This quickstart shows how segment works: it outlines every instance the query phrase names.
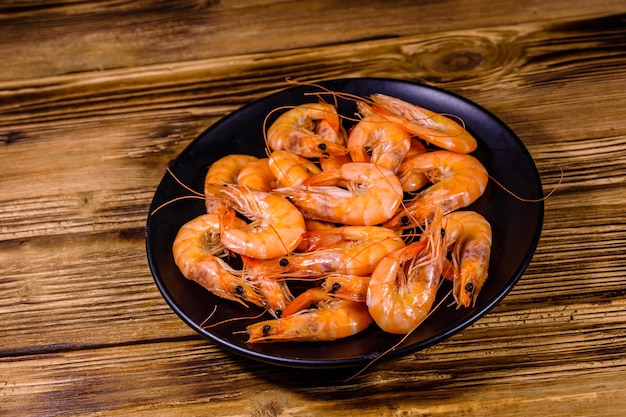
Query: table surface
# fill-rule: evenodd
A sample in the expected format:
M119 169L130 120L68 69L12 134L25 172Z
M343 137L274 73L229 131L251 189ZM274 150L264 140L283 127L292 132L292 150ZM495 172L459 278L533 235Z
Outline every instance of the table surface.
M0 311L3 333L0 343L0 415L146 415L339 416L358 409L359 415L622 416L626 407L626 210L626 10L622 1L443 1L439 2L335 1L300 2L276 0L242 1L72 1L56 2L5 2L0 7L0 252ZM534 158L546 195L544 227L535 255L517 285L493 310L463 331L434 346L406 356L380 361L351 381L337 382L336 371L303 371L274 367L234 355L194 333L167 305L155 285L147 262L144 232L150 201L169 163L205 128L247 103L288 86L286 78L309 82L346 77L385 77L427 84L462 95L486 108L514 130Z

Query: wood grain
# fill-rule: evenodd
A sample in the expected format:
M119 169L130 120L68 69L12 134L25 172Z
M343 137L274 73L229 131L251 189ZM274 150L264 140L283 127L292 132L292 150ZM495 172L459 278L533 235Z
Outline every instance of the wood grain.
M359 409L360 415L480 415L621 416L626 408L626 214L624 194L626 179L626 15L620 1L509 2L497 8L487 1L399 2L364 1L357 6L346 2L238 1L131 2L113 1L10 2L0 6L0 53L6 60L0 71L0 322L0 415L199 415L228 416L345 415ZM458 93L490 110L516 132L534 158L546 194L544 228L535 256L518 284L500 304L468 329L431 348L397 359L380 362L354 380L342 382L356 370L313 372L276 368L235 356L200 338L169 309L153 282L145 256L144 226L152 196L168 164L202 131L236 108L289 85L285 77L306 81L362 76L387 77L422 82Z

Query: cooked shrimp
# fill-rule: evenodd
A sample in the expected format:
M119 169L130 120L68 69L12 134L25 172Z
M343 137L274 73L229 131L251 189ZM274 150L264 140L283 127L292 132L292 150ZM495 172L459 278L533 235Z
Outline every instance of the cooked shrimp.
M287 317L310 308L318 303L332 299L331 295L320 287L313 287L315 288L310 288L303 292L292 300L289 304L283 311L281 317Z
M347 146L351 159L355 162L371 162L384 167L394 172L405 157L411 146L411 136L406 130L376 114L372 114L363 118L353 127L348 136Z
M320 166L323 171L335 168L339 168L343 165L352 161L349 154L343 155L331 155L324 157L320 157L318 160Z
M289 198L307 217L350 225L373 225L378 224L392 217L402 202L403 192L398 178L389 170L371 163L363 162L352 162L343 165L339 168L323 171L307 180L299 187L285 187L277 188L274 192ZM347 189L334 185L343 181L347 183Z
M267 142L270 149L275 150L287 150L308 158L319 157L336 154L344 154L348 152L345 146L345 132L342 127L336 108L332 104L318 103L308 103L289 109L275 120L267 131Z
M347 300L334 299L318 303L318 308L304 310L298 313L283 318L264 321L250 325L246 328L249 335L248 343L267 342L294 341L308 342L313 341L330 341L354 335L366 329L371 324L372 320L364 303L360 303Z
M306 244L305 249L311 252L294 253L276 258L258 262L251 273L262 275L269 278L277 279L281 277L288 278L316 278L323 277L329 274L366 275L370 274L382 258L405 245L401 237L392 230L376 226L345 226L332 229L328 229L306 232L303 240Z
M429 143L447 150L462 153L469 153L474 151L477 147L476 139L461 125L451 118L397 98L381 94L375 94L370 97L374 104L372 110L388 120L401 126L412 134L421 138Z
M427 227L426 234L422 240L412 243L394 252L381 260L372 274L369 282L367 294L367 305L374 320L382 330L390 333L405 334L411 332L428 316L434 303L442 272L444 260L446 255L446 242L442 234L441 211Z
M273 194L249 189L241 186L230 185L223 188L220 193L222 199L251 222L242 228L236 221L237 217L232 210L224 215L221 222L220 239L226 248L241 255L262 259L274 258L292 252L300 243L302 239L302 234L306 231L304 219L300 212L294 205L284 198Z
M252 189L263 191L269 191L278 186L278 182L269 167L269 158L259 158L261 159L254 160L246 164L240 171L235 182L239 185L242 185Z
M441 209L445 214L461 208L467 207L482 195L488 182L488 173L482 164L474 156L443 150L439 150L413 156L405 160L402 165L402 169L397 172L400 177L406 171L424 172L433 184L404 205L390 220L384 223L386 227L398 229L422 224L433 216L436 210Z
M275 317L281 317L283 310L293 301L293 296L286 280L271 279L261 274L253 272L261 269L255 268L255 264L262 261L257 259L245 256L241 256L244 266L244 274L255 286L263 301L264 307Z
M177 233L173 245L173 255L176 264L185 278L196 282L217 296L239 302L245 305L244 300L260 306L263 304L254 284L244 277L242 272L234 269L217 256L224 253L225 249L219 240L219 232L220 228L219 215L211 214L206 214L195 218L182 226Z
M367 283L370 277L364 277L341 275L334 275L332 285L319 287L310 288L303 292L291 301L287 307L283 310L282 317L287 317L307 309L321 302L336 299L341 299L364 303L367 290ZM349 290L348 285L341 286L340 284L352 284L353 287Z
M365 302L366 300L367 289L370 281L370 276L344 275L338 274L334 274L326 277L321 285L323 290L337 298L346 299L359 302Z
M487 279L492 240L492 231L489 222L481 215L472 211L455 211L445 216L445 231L447 240L453 245L453 264L458 276L454 278L454 288L453 293L458 306L470 307L474 306L479 292Z
M224 213L228 208L216 195L225 184L233 184L237 182L237 178L241 170L247 164L258 159L254 156L239 154L231 154L223 157L214 162L209 168L204 180L204 191L206 207L208 213Z
M277 150L271 153L269 157L269 167L274 176L277 180L280 186L297 186L301 184L307 179L316 174L320 173L321 169L308 159L289 151Z

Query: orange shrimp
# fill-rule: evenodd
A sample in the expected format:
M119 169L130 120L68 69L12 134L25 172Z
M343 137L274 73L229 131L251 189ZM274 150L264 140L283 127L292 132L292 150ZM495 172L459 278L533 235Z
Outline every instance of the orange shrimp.
M367 286L370 277L365 277L350 275L332 275L327 277L321 287L316 287L310 288L303 292L291 301L287 307L282 311L282 317L287 317L301 311L309 308L319 302L332 299L341 299L364 303L366 298Z
M459 273L455 273L453 293L458 306L473 307L475 303L479 292L487 279L492 240L492 233L490 223L481 215L472 211L455 211L445 216L445 228L446 238L453 247L453 255L452 259L454 268Z
M447 150L462 153L470 153L477 149L477 141L464 127L451 118L414 104L409 103L400 99L381 94L374 94L370 97L373 103L372 111L379 114L388 120L401 126L410 133L421 138L429 143Z
M280 186L296 186L301 185L304 181L312 176L321 172L321 169L308 159L289 151L277 150L271 153L269 157L269 167L274 176L277 180Z
M234 211L230 211L224 215L221 222L220 239L224 246L235 253L260 259L266 259L278 257L292 252L300 243L302 239L302 234L306 231L304 219L299 210L286 199L270 193L259 191L236 185L228 185L221 190L220 195L222 199L251 222L243 227L236 221L237 217Z
M335 168L340 168L343 164L347 163L352 162L349 153L344 155L331 155L324 157L320 157L318 160L320 166L323 171Z
M269 313L275 317L281 317L284 310L293 300L293 295L285 280L272 279L263 275L265 274L254 273L260 269L255 267L256 264L263 261L257 259L245 256L240 256L244 265L244 274L255 286L263 301L263 304Z
M233 184L237 182L237 177L244 166L250 162L259 159L251 155L235 154L231 154L223 157L214 162L209 168L204 180L204 191L206 207L208 213L216 213L221 214L228 210L227 205L222 201L216 195L224 184Z
M236 183L239 185L245 186L252 189L263 191L269 191L278 186L278 182L269 167L269 158L261 158L252 161L243 166L237 176Z
M352 275L367 275L371 273L377 264L383 257L405 245L401 237L392 230L376 226L344 226L331 229L326 229L306 232L302 240L307 242L307 249L312 251L301 253L294 253L273 259L257 262L254 269L251 273L262 275L268 278L277 279L281 277L286 278L320 278L332 273Z
M337 298L347 299L359 302L365 302L366 300L367 289L370 281L370 276L363 276L339 274L335 274L325 277L325 278L321 285L323 290Z
M442 235L442 215L440 210L428 227L422 240L409 244L405 247L396 251L382 259L372 274L368 286L366 302L370 313L374 320L383 331L399 334L407 334L416 328L428 315L434 303L440 280L446 255L446 241Z
M392 217L402 202L403 192L398 178L388 169L366 162L352 162L343 165L339 168L323 171L305 181L301 186L276 188L274 192L287 197L302 211L305 216L316 219L351 225L374 225L385 221ZM347 183L347 189L334 185L343 181Z
M324 341L330 341L351 336L364 330L371 325L372 319L364 303L360 303L347 300L335 299L330 299L318 303L317 308L303 310L296 314L277 319L263 321L248 326L247 331L249 336L248 343L292 341L299 342Z
M404 161L397 175L402 176L405 170L412 170L425 173L433 184L404 205L391 219L384 223L384 226L395 229L409 227L422 224L431 218L437 209L441 209L445 214L461 208L467 207L482 195L488 182L488 173L482 164L474 156L443 150L439 150L413 156Z
M275 120L267 131L267 143L269 148L273 150L287 150L308 158L319 157L336 154L346 154L347 150L345 146L345 132L342 127L339 116L336 109L333 105L324 103L308 103L289 109Z
M352 160L355 162L371 162L384 167L394 172L405 157L411 146L411 136L406 130L393 123L388 121L383 117L377 114L370 114L359 121L349 133L347 143L348 150Z
M179 230L175 238L172 249L175 263L185 277L196 282L217 296L239 302L245 305L245 301L261 306L263 303L255 285L243 276L241 272L234 269L218 256L226 251L219 241L219 232L220 226L219 215L213 214L206 214L195 218L182 226Z

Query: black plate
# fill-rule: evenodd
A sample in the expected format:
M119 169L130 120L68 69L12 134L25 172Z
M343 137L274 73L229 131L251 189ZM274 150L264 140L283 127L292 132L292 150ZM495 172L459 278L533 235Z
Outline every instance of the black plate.
M171 249L177 230L186 222L204 212L204 203L199 200L182 200L166 206L148 217L146 235L147 255L155 281L165 300L184 322L204 337L235 353L268 363L301 368L334 368L365 365L400 340L400 336L385 334L374 325L360 334L333 342L246 344L246 335L241 332L250 321L237 321L206 329L200 326L217 305L212 323L235 317L250 316L261 311L255 307L246 308L236 303L219 299L181 275L174 262ZM483 214L493 226L493 242L489 277L474 308L441 308L428 319L387 357L402 355L427 347L445 339L469 326L501 301L519 279L533 256L540 236L543 219L543 204L521 202L490 181L483 196L469 208ZM358 78L334 80L320 83L326 89L362 96L378 93L394 96L439 112L457 115L465 122L467 128L478 140L478 150L473 153L486 167L490 175L515 194L530 199L540 199L543 194L539 176L530 154L516 135L503 123L483 108L461 97L433 87L390 79ZM296 86L269 96L243 107L214 124L193 141L170 166L176 177L195 190L201 191L208 166L221 157L233 153L245 153L264 158L263 121L269 112L277 107L317 101L317 97L305 94L322 91L318 87ZM167 173L155 192L150 211L171 200L189 194ZM339 114L351 115L355 113L354 102L339 100Z

